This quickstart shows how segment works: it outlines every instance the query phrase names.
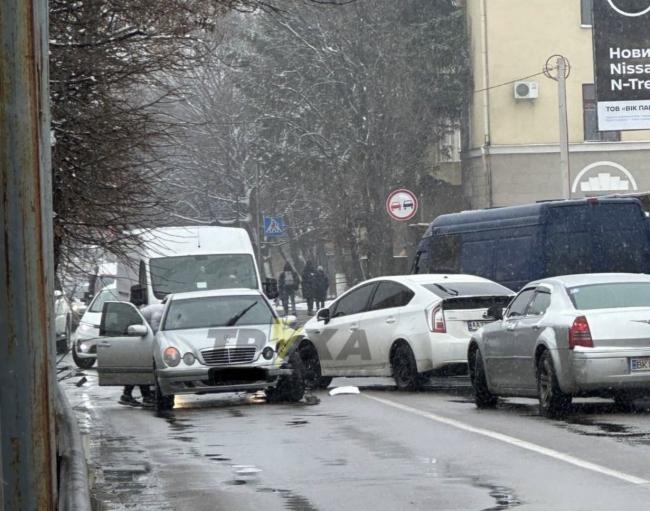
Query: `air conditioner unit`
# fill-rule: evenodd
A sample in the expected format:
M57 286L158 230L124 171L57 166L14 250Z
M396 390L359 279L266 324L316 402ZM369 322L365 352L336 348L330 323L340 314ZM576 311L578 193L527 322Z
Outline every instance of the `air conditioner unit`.
M538 82L534 81L518 81L514 83L514 99L533 99L538 98L539 94L539 86Z

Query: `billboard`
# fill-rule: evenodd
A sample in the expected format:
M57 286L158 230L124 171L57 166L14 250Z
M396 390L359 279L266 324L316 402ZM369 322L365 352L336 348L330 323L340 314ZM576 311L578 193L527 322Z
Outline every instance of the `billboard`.
M593 28L595 72L598 107L599 131L616 131L650 129L650 0L593 0Z

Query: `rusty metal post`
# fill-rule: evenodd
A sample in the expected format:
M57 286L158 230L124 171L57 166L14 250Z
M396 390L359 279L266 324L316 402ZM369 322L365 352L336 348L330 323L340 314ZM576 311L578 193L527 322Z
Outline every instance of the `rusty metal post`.
M48 21L47 0L1 0L0 5L0 390L1 472L4 484L0 509L7 511L47 511L55 509L55 475L54 424L51 395L54 383L52 329L53 287L51 187L48 82Z

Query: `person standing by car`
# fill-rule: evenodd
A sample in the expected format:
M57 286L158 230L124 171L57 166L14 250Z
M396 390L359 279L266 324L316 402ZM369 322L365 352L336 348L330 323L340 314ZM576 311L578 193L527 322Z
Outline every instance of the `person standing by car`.
M326 273L321 265L318 265L316 272L316 309L318 310L323 308L326 306L324 304L327 297L327 293L329 286L329 281L328 277Z
M291 310L292 314L296 315L295 294L299 284L298 274L293 270L290 263L286 261L283 272L280 275L278 280L279 286L279 291L285 313L285 315L289 315L289 303L291 303Z
M308 312L309 316L313 314L314 304L318 293L317 282L317 275L315 267L311 261L307 261L302 274L302 292L303 296L307 302Z

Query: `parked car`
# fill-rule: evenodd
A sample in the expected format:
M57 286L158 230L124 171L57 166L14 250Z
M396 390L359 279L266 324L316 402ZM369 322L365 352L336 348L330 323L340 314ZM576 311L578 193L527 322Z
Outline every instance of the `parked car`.
M498 308L490 311L495 320L472 335L468 351L470 375L478 407L493 407L499 396L538 397L542 415L557 416L568 409L573 396L594 396L613 397L620 406L630 408L635 398L650 393L650 276L637 274L582 274L545 279L528 284L512 301L502 317Z
M305 369L308 385L315 387L326 387L334 376L393 376L399 390L414 390L421 384L422 376L444 370L450 373L467 373L467 348L471 334L487 321L485 315L490 306L506 307L513 293L508 289L484 278L466 275L441 275L427 274L376 278L360 284L348 291L306 323L299 350Z
M116 289L116 284L112 283L101 290L92 300L80 320L77 328L72 337L72 354L75 364L82 369L88 369L94 365L97 355L97 345L101 316L104 303L119 300L119 296Z
M490 279L516 291L528 282L554 276L581 273L614 272L650 273L650 225L640 202L634 198L591 198L586 200L555 201L516 206L469 211L439 216L431 224L420 242L413 266L413 273L461 273L477 275Z
M155 333L134 304L126 302L109 302L104 304L100 328L101 340L98 344L98 363L99 385L149 384L155 386L157 410L173 409L175 395L265 390L269 401L299 401L304 395L304 382L300 359L285 335L294 331L283 327L294 318L280 320L261 291L248 289L227 289L184 293L168 295L159 328Z

